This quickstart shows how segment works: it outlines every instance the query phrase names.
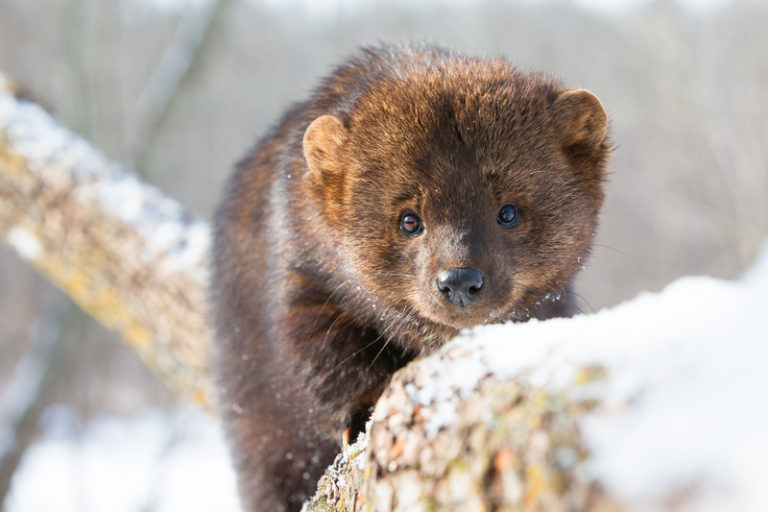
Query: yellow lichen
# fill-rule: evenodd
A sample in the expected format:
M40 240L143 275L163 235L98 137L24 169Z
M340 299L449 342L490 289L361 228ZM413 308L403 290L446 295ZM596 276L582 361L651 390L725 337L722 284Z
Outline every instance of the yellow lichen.
M193 399L196 403L204 405L208 404L209 402L207 395L204 390L199 389L197 389L193 392L192 397Z
M544 487L544 470L539 463L531 463L525 467L525 488L523 501L525 509L534 509L537 505L542 491Z
M83 310L98 320L108 328L119 330L126 341L138 348L145 348L150 345L154 338L153 332L138 321L136 317L127 310L122 299L117 291L113 287L94 277L56 256L52 256L44 261L40 266L42 271L54 282L60 286Z
M529 407L533 410L525 412L528 419L528 427L530 431L541 429L542 414L546 411L550 404L549 397L545 392L538 390L534 392L529 400Z
M153 334L150 330L136 323L132 323L122 330L122 337L128 342L133 345L141 347L145 347L150 346L154 338Z
M22 156L11 152L7 152L5 140L3 134L0 132L0 173L18 176L27 171L27 160Z
M584 386L594 381L606 377L606 371L604 367L595 365L581 367L574 379L574 384L578 386Z

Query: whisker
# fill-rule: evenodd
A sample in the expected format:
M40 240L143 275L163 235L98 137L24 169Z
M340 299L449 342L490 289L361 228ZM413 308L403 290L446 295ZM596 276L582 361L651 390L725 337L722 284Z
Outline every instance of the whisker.
M390 339L394 337L399 335L407 325L411 323L413 319L417 316L415 309L411 304L403 310L401 314L403 315L399 320L395 326L394 331Z
M373 359L368 368L370 369L383 352L386 347L410 318L413 312L413 306L408 306L400 312L401 317L397 319L393 322L387 325L385 329L372 341L360 349L356 351L342 361L335 367L333 371L337 370L341 366L354 357L372 346L384 337L390 331L394 331L387 338L382 347Z
M511 271L515 271L527 266L538 263L549 261L554 261L561 262L566 261L570 261L574 258L568 257L542 257L544 258L539 258L532 260L526 262L512 267ZM507 265L511 260L511 259L507 261Z
M395 295L388 297L391 300L396 300L406 298L413 298L413 292L406 292L408 293L404 293Z
M325 308L328 304L332 297L345 285L350 281L346 280L340 284L336 287L332 291L327 298L321 307L317 314L313 324L313 330L316 326L320 316Z
M601 244L593 244L593 247L598 247L608 249L613 251L629 259L629 255L618 249L607 245Z
M590 309L593 314L596 313L595 309L585 297L578 293L573 291L567 290L565 290L567 294L573 295L582 300ZM576 307L575 304L574 307Z
M399 332L409 319L413 311L412 306L409 306L399 313L403 316L396 321L397 325L393 323L387 326L387 328L381 333L380 337L384 335L391 327L394 332L388 337L382 347L377 353L369 365L368 369L371 369L391 341Z
M580 307L574 304L572 304L572 306L576 311L579 314L584 315L585 313Z
M333 373L344 364L348 361L354 357L367 349L372 346L382 338L381 334L372 341L360 349L356 351L336 365L332 371Z
M362 318L363 314L358 312L351 315L338 315L327 329L325 336L322 343L321 347L325 347L328 339L330 332L334 326L339 320L342 316L346 316L345 320L338 326L341 330L342 329Z
M326 344L330 332L334 326L339 320L344 315L337 315L326 331L321 347L324 348Z
M530 289L529 287L518 283L513 283L510 285L510 289L515 290L525 290L523 291Z
M378 358L389 344L392 338L388 338L385 342L382 347L373 359L369 366L368 365L368 370L370 370L373 366Z

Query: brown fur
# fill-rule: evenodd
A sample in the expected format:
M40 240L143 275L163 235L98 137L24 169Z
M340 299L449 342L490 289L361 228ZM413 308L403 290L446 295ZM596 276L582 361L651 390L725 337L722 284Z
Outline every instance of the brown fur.
M506 61L469 58L431 47L385 47L365 50L339 68L306 101L295 106L237 167L216 216L213 300L217 335L217 370L223 418L231 439L243 503L247 510L296 511L314 489L316 480L337 451L337 439L350 425L356 430L393 372L413 358L453 337L462 328L480 324L568 314L568 284L588 250L603 196L602 187L608 153L605 112L591 92L566 88L541 74L519 72ZM477 301L464 308L447 302L435 286L437 272L452 267L480 269L485 283ZM399 216L407 209L419 213L426 227L422 236L408 237L400 231ZM504 228L495 219L503 202L514 201L522 213L518 224Z

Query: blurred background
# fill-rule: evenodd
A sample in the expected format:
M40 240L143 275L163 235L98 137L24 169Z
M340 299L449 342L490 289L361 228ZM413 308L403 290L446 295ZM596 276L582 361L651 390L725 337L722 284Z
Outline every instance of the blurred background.
M223 182L233 165L288 105L306 96L320 78L360 45L386 41L429 40L469 54L506 57L521 67L545 70L568 84L587 88L598 94L610 116L616 148L599 235L588 268L579 278L580 308L587 313L632 297L642 290L656 291L679 276L697 273L735 279L751 262L768 233L768 1L501 1L447 1L111 0L0 0L0 70L111 158L155 185L201 216L210 219ZM13 435L0 435L0 503L8 510L70 510L63 500L51 509L34 498L41 467L57 468L50 458L51 443L60 448L63 472L74 463L87 476L91 462L84 450L93 448L94 436L125 446L153 447L143 458L113 459L122 467L152 468L171 478L160 462L181 445L210 446L208 457L224 461L216 432L201 426L199 414L182 405L117 338L90 319L4 247L0 245L0 411L19 395L28 394L26 412L17 414ZM192 510L155 489L117 505L105 505L86 496L97 480L84 476L72 498L71 510ZM38 376L19 393L19 374ZM224 462L209 469L227 473ZM133 418L130 429L120 418ZM197 476L210 483L210 473Z

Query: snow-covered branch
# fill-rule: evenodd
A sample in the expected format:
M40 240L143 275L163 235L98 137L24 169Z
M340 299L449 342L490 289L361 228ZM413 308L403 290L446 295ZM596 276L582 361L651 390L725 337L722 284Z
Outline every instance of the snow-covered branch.
M211 406L211 386L208 369L208 346L210 334L206 321L207 258L209 247L209 230L206 223L184 211L180 205L104 158L102 154L69 130L36 104L13 97L12 84L0 76L0 238L23 258L61 288L85 310L109 328L117 330L166 382L201 403Z

